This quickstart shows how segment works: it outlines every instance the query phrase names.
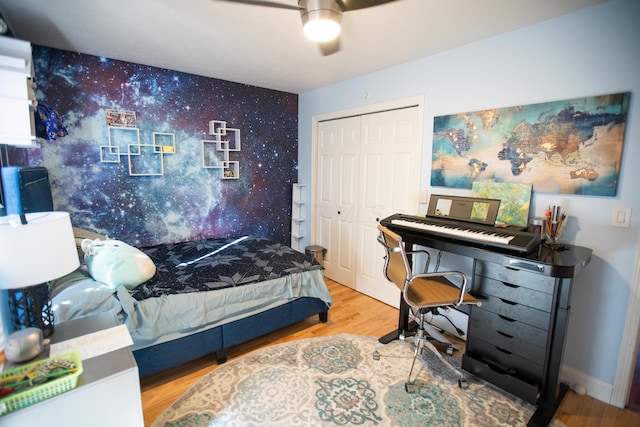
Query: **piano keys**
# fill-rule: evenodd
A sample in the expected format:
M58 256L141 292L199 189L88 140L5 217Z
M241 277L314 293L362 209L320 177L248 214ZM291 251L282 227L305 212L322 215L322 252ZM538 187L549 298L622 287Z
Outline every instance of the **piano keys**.
M540 243L540 233L534 233L495 227L464 221L433 217L425 217L409 215L398 213L379 221L382 225L396 232L403 230L417 231L424 234L460 242L465 242L489 247L510 252L527 254L537 249Z

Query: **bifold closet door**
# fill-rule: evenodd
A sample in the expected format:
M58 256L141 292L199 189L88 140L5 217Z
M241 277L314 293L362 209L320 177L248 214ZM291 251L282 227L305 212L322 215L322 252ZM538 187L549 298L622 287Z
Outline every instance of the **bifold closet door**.
M358 257L356 273L356 290L398 308L400 297L400 290L385 278L382 271L384 251L382 246L376 242L378 234L377 225L379 220L397 212L418 214L419 203L422 132L422 117L418 108L407 108L362 116L360 155L360 181L358 203L358 215L356 227L356 253Z
M398 289L384 278L382 270L384 252L382 246L377 243L377 224L379 220L396 212L417 213L419 198L422 136L422 116L419 108L407 108L353 117L319 122L317 135L318 161L318 173L316 234L327 251L325 258L325 276L393 306L398 306L400 298Z
M352 117L319 123L317 135L318 163L316 235L323 247L327 249L324 260L325 276L351 288L355 288L355 268L356 258L354 241L356 237L356 226L359 178L360 138L360 117Z

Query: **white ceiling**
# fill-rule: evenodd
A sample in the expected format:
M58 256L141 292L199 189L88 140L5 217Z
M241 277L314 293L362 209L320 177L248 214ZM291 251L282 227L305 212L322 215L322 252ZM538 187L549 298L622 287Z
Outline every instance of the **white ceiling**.
M0 10L16 37L40 45L174 70L294 93L300 93L517 29L601 3L609 0L399 0L387 4L344 13L342 22L341 52L324 57L317 46L304 38L300 15L297 11L256 6L215 0L0 0ZM272 0L289 5L296 5L298 0Z

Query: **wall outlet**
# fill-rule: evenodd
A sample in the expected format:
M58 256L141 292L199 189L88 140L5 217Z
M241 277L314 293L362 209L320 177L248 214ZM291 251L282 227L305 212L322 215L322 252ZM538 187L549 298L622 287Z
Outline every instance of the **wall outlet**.
M630 220L632 208L628 207L614 207L613 212L611 225L614 227L626 228L630 228Z

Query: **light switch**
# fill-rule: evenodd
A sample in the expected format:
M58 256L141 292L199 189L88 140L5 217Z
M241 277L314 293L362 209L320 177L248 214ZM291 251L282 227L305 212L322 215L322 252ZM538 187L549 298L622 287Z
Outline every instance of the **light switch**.
M422 190L420 190L420 198L419 203L427 204L429 202L428 197L428 190L424 189Z
M611 226L615 227L628 228L630 227L631 207L614 207L613 211L612 222Z

